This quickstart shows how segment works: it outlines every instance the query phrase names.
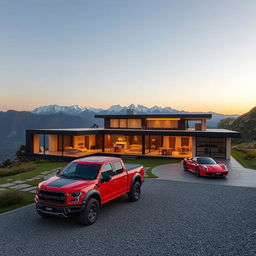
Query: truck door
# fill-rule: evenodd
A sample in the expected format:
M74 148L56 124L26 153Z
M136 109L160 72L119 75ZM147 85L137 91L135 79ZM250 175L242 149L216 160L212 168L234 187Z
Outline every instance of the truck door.
M112 164L114 172L114 176L112 178L114 182L114 185L116 189L117 196L119 196L123 194L127 193L128 179L128 175L126 171L124 169L120 161L114 161L116 162L112 162Z
M111 164L109 163L104 165L103 166L101 172L100 180L99 185L100 183L99 190L101 194L102 203L104 203L111 200L114 196L115 198L116 191L115 184L115 180L113 180L114 172ZM106 182L102 182L103 175L110 176L111 178L111 180L110 180Z

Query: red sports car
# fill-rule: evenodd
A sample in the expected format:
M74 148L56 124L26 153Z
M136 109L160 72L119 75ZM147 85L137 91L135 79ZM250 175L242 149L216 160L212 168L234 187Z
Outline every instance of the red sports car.
M214 177L223 177L227 176L228 172L228 169L225 164L220 163L222 162L217 161L217 162L213 159L209 157L194 157L192 158L185 158L183 162L184 170L189 171L193 173L197 176Z

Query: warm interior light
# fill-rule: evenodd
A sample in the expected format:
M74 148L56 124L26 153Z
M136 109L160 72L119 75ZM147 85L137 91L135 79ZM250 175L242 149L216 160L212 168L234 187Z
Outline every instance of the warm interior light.
M119 136L117 139L118 142L125 142L126 140L125 136Z
M145 119L148 120L152 121L150 120L155 121L163 121L161 120L167 121L165 120L171 121L180 120L180 118L149 118Z

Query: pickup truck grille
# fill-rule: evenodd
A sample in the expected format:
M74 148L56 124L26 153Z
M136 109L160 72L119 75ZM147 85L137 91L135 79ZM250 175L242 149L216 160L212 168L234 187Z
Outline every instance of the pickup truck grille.
M57 191L45 190L40 189L38 195L38 199L45 202L57 204L65 204L66 202L66 197L64 192Z

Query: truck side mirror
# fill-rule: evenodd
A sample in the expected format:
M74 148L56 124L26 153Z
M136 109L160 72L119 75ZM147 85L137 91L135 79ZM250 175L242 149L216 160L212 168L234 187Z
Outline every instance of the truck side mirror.
M59 168L58 170L57 168L56 174L59 174L63 169L64 168Z

